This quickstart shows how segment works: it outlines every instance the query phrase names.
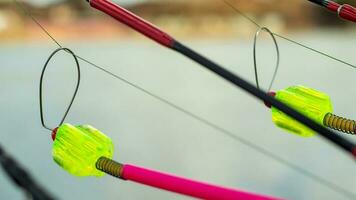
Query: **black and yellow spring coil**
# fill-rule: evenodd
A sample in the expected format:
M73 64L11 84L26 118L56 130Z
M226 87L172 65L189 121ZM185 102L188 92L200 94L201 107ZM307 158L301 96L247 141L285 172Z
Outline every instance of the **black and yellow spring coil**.
M123 165L112 160L104 157L100 157L96 163L96 168L101 171L111 175L115 177L121 178L122 173Z
M324 118L324 125L330 128L335 130L344 132L350 134L356 135L356 121L354 120L347 119L342 117L340 117L331 113L328 113Z

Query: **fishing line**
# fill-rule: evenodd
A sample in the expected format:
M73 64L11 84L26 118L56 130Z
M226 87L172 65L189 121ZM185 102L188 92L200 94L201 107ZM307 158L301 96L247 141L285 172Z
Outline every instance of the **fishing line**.
M258 75L257 62L257 55L256 51L257 47L257 39L261 32L264 31L268 33L271 37L273 40L275 46L277 59L276 58L276 63L273 75L269 86L267 91L269 91L273 88L272 87L277 75L280 63L280 55L279 46L277 41L275 37L271 31L266 27L260 27L256 32L254 37L253 52L254 69L255 75L256 85L259 90L260 88Z
M346 61L340 59L316 49L308 46L302 43L288 38L278 33L272 32L273 35L284 40L309 50L325 57L343 64L353 68L356 68L356 65L350 63ZM244 18L249 21L253 24L259 28L261 28L263 27L250 17L248 16L233 5L227 0L222 0L223 2L233 10Z
M277 162L316 182L322 185L339 194L351 199L356 199L356 194L346 190L338 185L331 182L296 165L257 145L243 138L236 135L230 131L227 130L181 107L135 84L122 77L119 76L92 62L87 59L77 55L73 53L78 59L92 66L113 77L127 84L148 95L169 106L183 113L220 132L223 133L232 139L241 143L247 146ZM61 49L62 47L58 41L53 37L49 33L43 26L38 26L54 41ZM24 10L28 15L33 15L24 6L19 7ZM12 0L18 4L21 4L16 0ZM33 19L34 17L30 17Z
M31 18L34 23L38 25L37 26L41 28L46 34L47 35L60 47L62 47L58 41L53 37L49 33L37 20L31 13L24 5L24 4L17 1L18 0L13 0L18 7L27 15Z

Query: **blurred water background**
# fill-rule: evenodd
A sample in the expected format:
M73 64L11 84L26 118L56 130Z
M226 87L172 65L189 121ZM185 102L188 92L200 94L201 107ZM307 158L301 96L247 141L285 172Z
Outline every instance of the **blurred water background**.
M347 198L238 142L135 89L131 86L81 62L82 80L78 96L65 122L75 124L91 124L111 137L115 144L115 159L123 163L130 163L217 184L290 199L343 199ZM107 39L66 39L63 44L82 56L151 92L158 95L227 129L236 135L254 143L295 164L352 192L356 173L354 160L339 149L319 137L301 138L276 128L271 121L271 113L262 103L182 56L161 47L136 34L132 37L115 37ZM1 128L0 143L26 167L40 183L59 199L188 199L182 196L123 181L107 176L103 178L79 178L69 175L52 161L50 133L40 126L38 95L39 77L44 63L51 52L57 48L43 33L38 32L37 40L24 39L2 42L0 46L0 124ZM326 58L282 40L278 39L281 52L281 67L272 89L276 90L299 84L323 91L331 96L335 113L351 118L356 118L354 111L354 83L355 69ZM186 44L250 81L254 81L252 50L253 32L242 36L192 38L177 34ZM73 58L67 54L59 53L50 64L45 80L45 117L51 126L56 126L68 102L75 85L75 70ZM327 28L318 26L284 33L292 38L355 64L356 29L351 26ZM258 49L261 84L267 87L273 72L275 55L272 41L266 35L259 40ZM24 199L23 193L12 185L4 173L0 170L0 199ZM352 135L347 137L356 141Z

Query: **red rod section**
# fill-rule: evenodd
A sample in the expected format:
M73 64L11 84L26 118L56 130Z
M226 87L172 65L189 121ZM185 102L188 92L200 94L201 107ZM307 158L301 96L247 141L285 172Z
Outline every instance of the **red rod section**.
M184 178L179 177L156 171L139 167L132 165L124 165L121 174L121 178L125 180L129 180L149 186L181 194L197 198L211 200L277 200L277 198L270 197L246 192L237 190L200 182Z
M351 21L356 23L356 8L350 5L346 4L341 5L333 1L328 1L327 7L330 11L337 12L339 16L340 17L346 20Z
M338 3L334 1L330 0L308 0L320 6L324 7L333 12L336 12L340 18L356 23L356 8L350 5L346 4L341 5Z
M167 47L171 48L174 42L174 39L166 33L161 31L155 26L123 8L109 1L105 0L90 0L90 5L95 8L113 17L123 23L136 30L146 36L150 38Z
M353 7L347 4L343 4L345 5L341 5L338 9L337 12L338 12L340 17L346 20L348 20L356 23L356 8Z

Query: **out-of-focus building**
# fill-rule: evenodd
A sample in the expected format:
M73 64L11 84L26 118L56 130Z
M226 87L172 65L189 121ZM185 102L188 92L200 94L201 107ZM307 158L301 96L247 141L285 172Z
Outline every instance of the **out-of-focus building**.
M83 12L88 4L84 1L72 1L68 0L60 1L47 5L47 4L39 6L36 4L31 4L30 1L23 1L19 0L17 3L12 0L0 0L0 40L12 40L27 39L32 40L40 37L38 33L39 30L28 15L21 7L23 7L30 11L33 16L41 23L45 25L48 29L52 30L52 27L57 27L59 28L75 26L76 20L87 12Z
M9 0L1 0L0 3L0 38L3 40L10 40L16 38L20 38L19 36L24 30L24 24L25 18L18 12L14 9L13 5L13 1Z
M257 28L254 25L246 20L231 7L232 6L243 12L256 21L277 31L282 31L310 27L315 21L310 17L313 9L307 1L293 0L283 1L277 0L250 0L246 1L242 0L228 0L230 5L226 4L223 0L193 0L195 1L181 0L170 1L164 0L156 0L154 1L147 1L143 3L134 5L128 9L155 22L164 26L172 28L172 32L187 31L191 31L190 35L194 35L199 29L199 34L210 36L226 34L234 34L239 35L244 34L249 34ZM181 26L174 26L177 24Z
M126 8L170 32L183 37L229 37L240 36L238 37L250 36L252 32L256 30L255 26L239 14L222 0L138 0L137 3L125 4ZM32 1L25 1L24 6L52 33L61 38L83 39L83 32L86 38L104 36L101 38L120 37L129 37L134 34L128 29L123 26L118 25L116 22L100 12L93 9L83 0L63 0L48 4L41 4L41 6L34 4L28 4ZM307 1L295 0L282 1L280 0L224 0L261 24L279 32L304 29L308 28L320 23L324 17L329 25L334 20L339 24L343 24L341 20L334 16L330 17L330 13L318 7ZM13 0L0 0L0 40L15 39L21 38L31 40L35 40L39 38L38 29L28 16L16 5Z

